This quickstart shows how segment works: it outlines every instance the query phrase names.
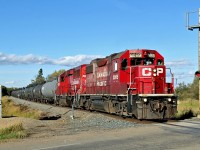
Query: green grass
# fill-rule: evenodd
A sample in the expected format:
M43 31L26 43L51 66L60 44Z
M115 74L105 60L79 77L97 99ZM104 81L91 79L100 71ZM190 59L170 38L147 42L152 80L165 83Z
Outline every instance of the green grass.
M186 119L193 117L196 117L199 112L199 102L198 100L186 99L188 100L179 101L178 106L177 108L178 112L175 116L175 119L179 120Z
M17 123L17 124L9 126L9 127L4 128L0 129L0 140L10 139L15 138L23 138L27 136L27 134L24 129L22 125L22 123Z
M2 116L5 117L13 117L13 116L30 118L35 119L39 119L43 116L45 115L42 111L30 109L29 107L22 105L15 105L13 101L7 97L3 97L2 100Z

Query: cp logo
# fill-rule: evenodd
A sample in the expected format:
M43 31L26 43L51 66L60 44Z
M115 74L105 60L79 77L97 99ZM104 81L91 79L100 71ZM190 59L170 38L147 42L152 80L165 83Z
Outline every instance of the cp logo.
M158 68L154 69L150 68L142 68L142 76L152 76L153 73L153 76L160 76L158 75L163 73L163 68Z

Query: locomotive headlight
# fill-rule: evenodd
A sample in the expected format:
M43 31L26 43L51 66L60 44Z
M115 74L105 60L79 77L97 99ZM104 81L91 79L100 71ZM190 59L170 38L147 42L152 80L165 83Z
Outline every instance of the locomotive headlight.
M146 102L147 102L147 98L144 98L143 101Z
M171 102L172 101L171 98L168 98L168 102Z
M154 73L153 76L156 76L156 73Z

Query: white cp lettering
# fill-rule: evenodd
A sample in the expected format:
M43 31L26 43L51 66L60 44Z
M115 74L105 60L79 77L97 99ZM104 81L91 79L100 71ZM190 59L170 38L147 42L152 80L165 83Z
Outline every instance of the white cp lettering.
M143 68L142 71L142 76L151 76L151 70L153 69L149 68Z
M163 68L156 68L156 72L154 71L152 71L152 68L143 68L142 71L142 76L152 76L152 72L153 73L155 74L155 72L158 77L160 73L161 75L163 72ZM153 70L154 70L155 69L153 69Z
M157 76L160 76L158 75L163 73L163 68L157 68Z

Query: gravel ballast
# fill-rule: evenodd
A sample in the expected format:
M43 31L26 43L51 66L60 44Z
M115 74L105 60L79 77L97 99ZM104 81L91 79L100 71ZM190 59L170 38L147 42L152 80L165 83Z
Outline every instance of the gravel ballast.
M96 132L104 130L113 130L117 129L117 130L125 128L134 127L140 126L140 124L133 122L129 122L125 120L127 119L117 119L98 112L92 112L79 110L75 110L74 113L74 119L72 119L72 113L71 108L65 107L60 107L44 104L28 101L10 97L14 102L16 104L20 104L25 105L33 109L40 110L44 112L48 115L45 120L38 120L22 118L19 119L23 122L24 126L29 133L31 138L32 137L43 137L54 136L65 135L78 134L79 132L88 131L92 131Z

